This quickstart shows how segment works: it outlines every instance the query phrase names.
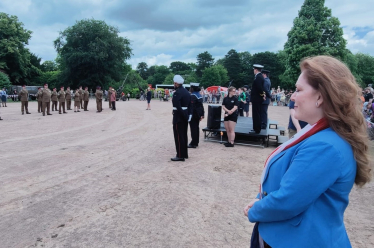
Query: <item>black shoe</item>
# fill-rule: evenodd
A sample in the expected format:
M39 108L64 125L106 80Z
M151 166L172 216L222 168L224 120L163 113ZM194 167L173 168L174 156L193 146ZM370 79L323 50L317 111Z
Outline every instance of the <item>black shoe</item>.
M22 114L23 115L24 115L23 111Z
M48 113L47 115L53 115L49 113Z
M225 146L228 147L234 147L234 144L228 143L226 143Z
M88 110L83 110L86 111L90 111Z
M185 158L184 158L174 157L176 158L171 158L171 161L185 161Z
M79 110L76 112L81 112Z
M32 114L30 112L26 112L26 114Z
M76 112L78 111L73 111Z
M59 114L62 114L60 111Z
M43 113L43 116L45 116L45 113Z
M4 120L1 118L0 116L0 120Z
M189 143L188 148L197 148L197 146L191 145Z
M63 114L67 114L67 112L63 112Z

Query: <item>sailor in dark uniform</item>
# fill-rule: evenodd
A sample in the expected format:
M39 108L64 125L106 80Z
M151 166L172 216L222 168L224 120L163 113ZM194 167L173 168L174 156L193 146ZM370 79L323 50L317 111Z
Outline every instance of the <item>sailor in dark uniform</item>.
M261 111L262 103L265 99L266 100L267 95L266 97L267 92L264 91L264 78L262 74L261 75L261 71L264 66L258 64L254 64L253 67L255 77L254 81L252 85L251 94L252 109L253 129L248 133L256 133L256 134L260 133L261 129ZM269 93L268 97L271 97Z
M262 119L261 127L262 129L266 129L268 125L268 105L269 107L271 97L266 97L266 101L265 99L262 103L261 110L261 121ZM271 82L269 78L270 71L266 70L262 70L262 72L261 72L264 78L264 90L266 94L266 96L271 95L270 90L271 86Z
M192 138L190 143L187 148L195 148L198 146L199 142L199 125L200 121L204 118L204 114L203 99L200 93L199 83L192 83L191 81L190 85L191 99L191 109L192 117L190 122L191 138Z
M185 161L185 158L188 158L187 144L188 144L187 132L188 124L189 119L192 117L190 113L191 109L190 107L191 103L190 98L190 93L183 87L184 79L179 75L175 75L173 79L174 83L175 91L173 95L172 101L173 107L173 128L175 144L177 153L176 157L170 159L173 161Z

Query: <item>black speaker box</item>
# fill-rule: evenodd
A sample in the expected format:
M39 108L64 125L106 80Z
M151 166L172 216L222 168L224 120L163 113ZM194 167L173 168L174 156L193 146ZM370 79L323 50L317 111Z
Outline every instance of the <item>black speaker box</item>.
M220 129L221 118L222 106L220 105L208 105L208 116L207 125L208 129Z

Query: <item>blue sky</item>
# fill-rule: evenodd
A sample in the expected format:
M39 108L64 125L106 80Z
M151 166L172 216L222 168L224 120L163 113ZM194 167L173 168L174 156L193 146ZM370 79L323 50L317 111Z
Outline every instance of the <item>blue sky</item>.
M27 29L33 31L32 38L29 43L30 50L44 60L53 60L56 56L56 52L53 46L53 41L58 37L58 33L79 20L86 18L92 18L106 21L110 25L118 27L122 35L130 40L134 55L128 62L135 68L138 63L143 61L150 65L168 65L173 61L196 62L196 57L200 52L208 51L217 59L221 58L231 49L235 49L239 52L248 51L253 54L257 52L282 50L287 38L287 34L303 2L296 0L283 1L275 0L184 0L175 1L167 0L72 0L0 0L0 11L17 16ZM362 52L374 56L374 6L372 0L326 0L325 5L332 9L332 15L339 18L344 31L344 36L348 42L348 47L353 53Z

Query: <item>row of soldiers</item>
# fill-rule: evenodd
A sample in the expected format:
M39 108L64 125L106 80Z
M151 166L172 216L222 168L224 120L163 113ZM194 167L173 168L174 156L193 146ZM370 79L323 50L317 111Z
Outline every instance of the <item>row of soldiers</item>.
M50 109L51 101L52 103L52 111L57 111L57 103L59 103L59 109L58 107L59 114L66 114L67 110L72 110L71 105L72 99L74 102L74 110L76 109L78 110L74 112L80 112L79 109L84 109L84 111L88 111L89 94L88 87L83 90L81 86L75 92L73 96L69 86L65 91L63 85L58 93L55 87L52 91L48 88L48 84L44 84L44 88L39 88L36 96L38 103L38 113L43 113L44 117L47 108L47 115L52 115ZM27 90L24 84L19 94L21 102L21 111L23 115L26 109L26 114L31 114L28 109L28 104L29 94ZM100 86L98 86L95 93L97 108L97 112L103 111L102 106L103 92ZM112 94L116 94L116 91L111 87L109 87L108 96ZM109 99L109 106L111 109L111 102ZM65 109L65 104L66 102L66 110Z

